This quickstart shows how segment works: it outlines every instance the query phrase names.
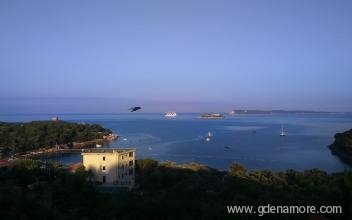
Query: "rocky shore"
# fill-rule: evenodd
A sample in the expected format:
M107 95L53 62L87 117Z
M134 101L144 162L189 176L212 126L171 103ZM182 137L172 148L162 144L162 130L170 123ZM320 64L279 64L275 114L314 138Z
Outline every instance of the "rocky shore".
M351 130L340 133L335 134L335 139L334 143L329 146L330 149L332 153L333 154L337 156L343 161L348 164L352 165L352 128Z

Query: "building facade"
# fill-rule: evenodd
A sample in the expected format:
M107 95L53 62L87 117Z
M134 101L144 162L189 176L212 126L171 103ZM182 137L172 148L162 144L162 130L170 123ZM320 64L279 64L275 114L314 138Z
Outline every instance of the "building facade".
M83 149L82 152L83 160L83 164L86 170L90 170L93 172L95 181L105 186L115 186L133 188L135 181L135 156L136 150L133 148L127 148L123 149L117 148L93 148L91 149Z

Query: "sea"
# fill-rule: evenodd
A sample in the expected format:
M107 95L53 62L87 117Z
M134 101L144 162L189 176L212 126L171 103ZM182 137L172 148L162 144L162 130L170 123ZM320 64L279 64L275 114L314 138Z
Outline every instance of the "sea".
M201 119L199 114L180 114L175 118L165 118L163 114L151 114L130 114L66 114L58 115L61 120L80 123L99 124L119 135L119 139L105 146L118 148L135 147L137 158L150 158L160 161L173 161L179 163L197 162L221 170L227 170L232 163L239 163L243 165L249 170L257 170L270 169L276 171L291 169L303 171L304 170L317 168L329 172L338 172L352 169L332 154L328 147L334 140L334 134L348 130L352 128L352 113L326 113L284 114L243 115L227 116L223 119ZM47 120L56 115L46 114L9 114L0 116L0 121L11 122L26 122L36 120ZM83 157L77 152L44 156L43 160L67 164L81 162ZM282 125L287 136L280 137ZM209 131L212 136L207 140Z

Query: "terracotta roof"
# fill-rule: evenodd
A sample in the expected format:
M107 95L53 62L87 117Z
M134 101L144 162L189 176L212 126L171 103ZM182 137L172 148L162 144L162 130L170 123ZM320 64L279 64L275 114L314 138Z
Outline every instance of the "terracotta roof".
M137 149L133 148L89 148L87 149L82 149L82 153L112 153L116 152L118 153L134 151Z
M74 172L80 167L84 165L81 163L73 163L75 164L70 164L68 168L68 171L73 172Z

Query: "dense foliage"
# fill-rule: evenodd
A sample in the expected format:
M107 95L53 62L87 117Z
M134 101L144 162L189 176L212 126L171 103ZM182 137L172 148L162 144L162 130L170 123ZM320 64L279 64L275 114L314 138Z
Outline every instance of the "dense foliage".
M339 133L335 134L335 140L333 144L329 146L333 153L340 157L343 160L348 163L352 164L352 128L351 130L341 133Z
M57 144L65 144L72 146L72 142L82 142L100 138L112 131L105 129L99 125L95 124L84 124L72 123L61 121L35 121L28 123L10 123L0 122L0 148L2 148L4 152L13 153L21 152L38 148L55 146Z
M17 161L13 167L0 168L0 207L1 219L163 219L245 219L258 218L258 215L240 214L227 214L227 205L268 205L343 205L343 214L335 214L324 216L330 219L349 219L352 211L352 173L348 172L336 174L330 174L317 170L312 170L301 172L290 170L284 172L260 171L246 171L243 166L234 164L228 173L196 164L179 165L169 162L160 164L150 159L137 161L137 188L132 191L117 191L112 190L108 193L102 188L95 188L88 180L90 175L81 168L75 174L69 173L60 168L56 168L51 165L44 165L34 161ZM308 219L312 216L267 214L259 219ZM313 216L317 220L320 216Z

